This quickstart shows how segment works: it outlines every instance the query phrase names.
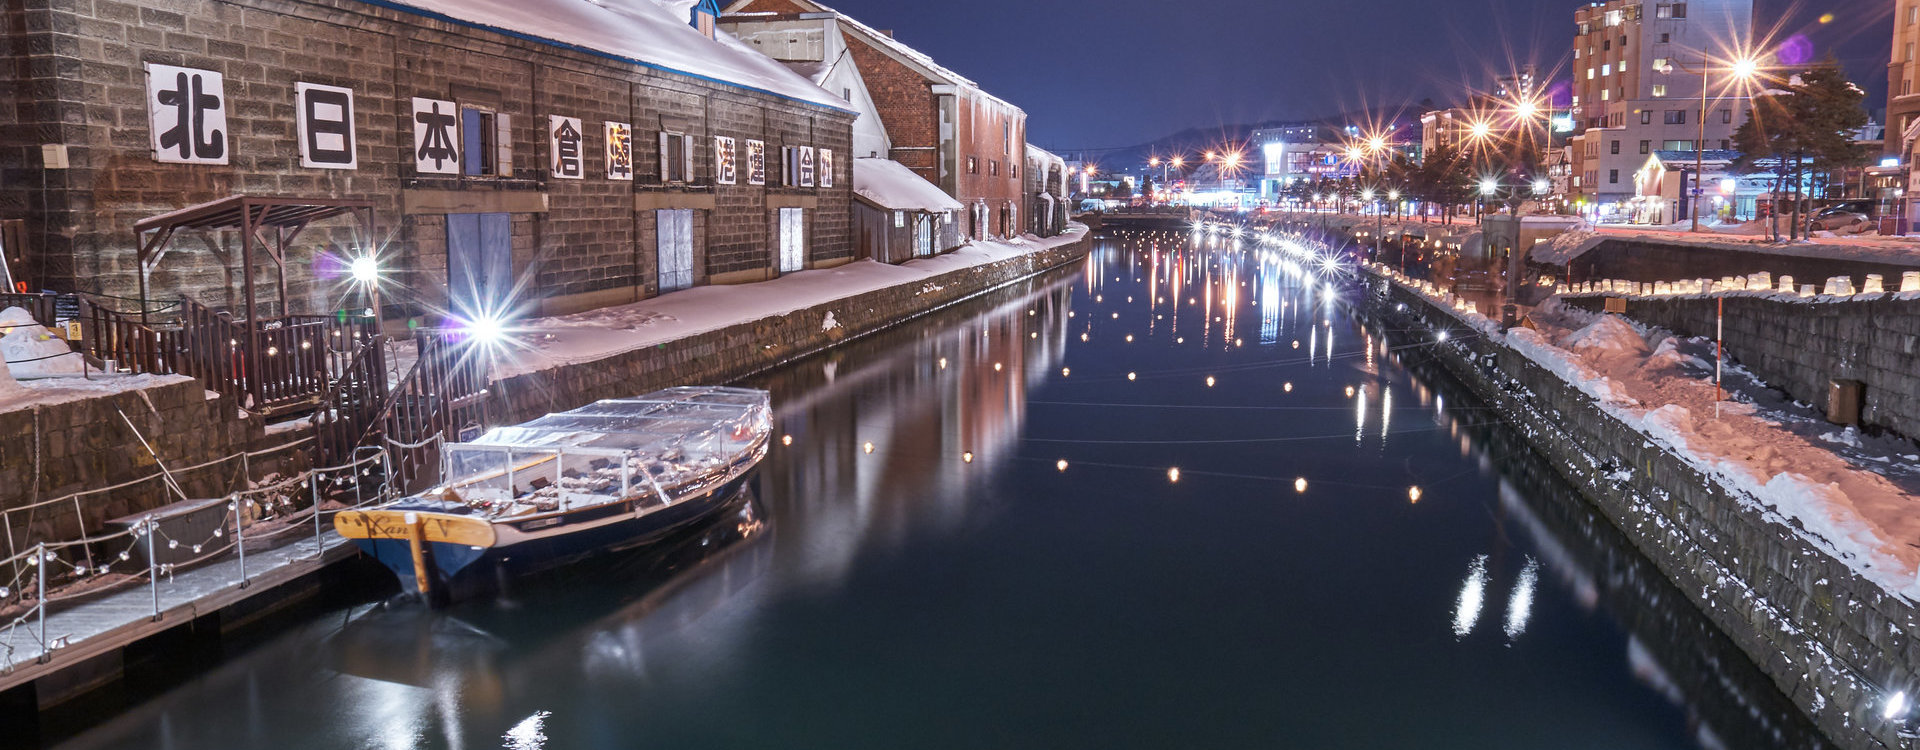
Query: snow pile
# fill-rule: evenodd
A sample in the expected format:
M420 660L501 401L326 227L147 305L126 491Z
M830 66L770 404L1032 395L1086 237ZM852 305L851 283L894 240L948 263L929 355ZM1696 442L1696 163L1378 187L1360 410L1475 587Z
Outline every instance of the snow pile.
M690 26L690 16L652 0L392 0L395 6L415 9L423 15L597 52L624 60L677 73L735 84L753 90L845 111L849 104L779 63L724 33L711 40Z
M1806 539L1890 592L1919 601L1920 549L1904 543L1920 536L1920 499L1879 473L1856 466L1827 447L1762 415L1753 403L1723 401L1712 379L1713 364L1692 351L1711 351L1711 341L1675 339L1661 331L1648 332L1615 315L1581 314L1550 302L1531 316L1541 330L1514 329L1508 336L1509 345L1597 400L1603 409L1654 442L1665 446L1739 496L1750 498L1779 521L1804 530Z
M65 341L37 323L27 311L21 308L13 307L0 312L0 330L7 331L0 339L0 355L3 355L11 378L30 378L82 374L85 362Z
M1516 327L1507 332L1507 344L1536 363L1548 369L1584 393L1604 404L1638 405L1621 386L1608 378L1571 353L1555 346L1540 332L1522 327Z
M1608 238L1591 228L1580 228L1557 235L1534 246L1529 253L1529 259L1535 262L1554 265L1565 265L1599 245Z
M887 159L862 157L853 161L853 192L859 197L883 209L940 212L963 210L963 205L940 189L900 163Z

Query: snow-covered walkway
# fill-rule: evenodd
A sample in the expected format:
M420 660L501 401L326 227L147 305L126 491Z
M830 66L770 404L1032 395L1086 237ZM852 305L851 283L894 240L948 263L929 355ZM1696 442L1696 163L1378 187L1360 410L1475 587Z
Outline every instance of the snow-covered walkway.
M517 345L510 346L493 368L495 380L601 359L746 322L790 313L892 286L926 281L940 275L1067 245L1086 238L1087 226L1072 223L1064 235L1044 239L1028 236L1005 241L973 242L949 253L893 265L864 260L833 268L792 273L770 281L743 285L705 286L674 292L640 302L571 315L528 320L515 326L511 334Z

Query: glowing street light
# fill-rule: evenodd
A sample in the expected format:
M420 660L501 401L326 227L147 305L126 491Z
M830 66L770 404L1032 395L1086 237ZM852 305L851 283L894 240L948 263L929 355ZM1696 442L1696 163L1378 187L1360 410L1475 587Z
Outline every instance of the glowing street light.
M1497 181L1493 179L1485 179L1479 184L1480 191L1483 196L1492 197L1497 191L1499 186Z

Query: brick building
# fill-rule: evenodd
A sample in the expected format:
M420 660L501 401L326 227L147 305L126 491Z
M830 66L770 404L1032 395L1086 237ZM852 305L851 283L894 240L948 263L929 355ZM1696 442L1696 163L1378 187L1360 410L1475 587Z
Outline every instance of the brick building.
M893 38L892 33L876 30L813 0L737 0L724 9L721 26L776 59L795 64L854 65L867 90L851 97L856 102L871 102L871 113L884 128L890 151L883 155L903 164L967 206L959 221L964 234L974 238L1020 234L1027 200L1021 173L1025 159L1025 112L981 89L977 84ZM842 40L846 54L829 60L824 52L834 39Z
M512 304L519 314L557 314L617 304L696 284L748 282L850 261L850 161L854 112L843 100L725 35L713 39L714 3L658 0L154 0L148 2L20 0L0 10L0 98L0 218L23 228L6 256L30 287L130 297L138 287L134 221L235 194L370 200L380 236L370 241L348 226L317 226L303 234L285 261L288 300L263 302L262 313L324 311L350 304L341 269L366 247L378 247L388 318L483 312ZM237 307L236 232L180 232L148 273L155 303L185 295L217 308Z

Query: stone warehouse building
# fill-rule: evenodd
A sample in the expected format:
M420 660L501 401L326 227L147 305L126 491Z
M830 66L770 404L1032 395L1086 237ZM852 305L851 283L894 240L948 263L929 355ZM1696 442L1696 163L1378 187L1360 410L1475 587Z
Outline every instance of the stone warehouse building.
M713 33L718 8L709 0L95 0L16 0L1 6L0 221L14 221L5 258L26 287L132 297L138 286L135 221L238 194L371 201L378 235L372 242L341 222L301 234L279 270L288 278L285 303L263 302L262 312L326 312L353 303L345 285L352 259L377 246L388 318L484 313L512 305L523 314L558 314L622 303L693 285L749 282L850 261L850 169L854 112L847 102L731 38ZM155 303L187 295L214 307L237 308L237 232L180 232L149 273Z
M1028 202L1022 172L1026 156L1025 113L1019 108L982 90L979 85L893 38L892 33L876 30L813 0L737 0L723 9L722 28L776 59L829 75L843 66L855 66L865 92L835 89L844 98L873 106L862 118L875 117L885 131L887 152L870 149L856 154L861 157L885 157L899 162L964 204L957 220L964 236L975 238L1021 234Z

